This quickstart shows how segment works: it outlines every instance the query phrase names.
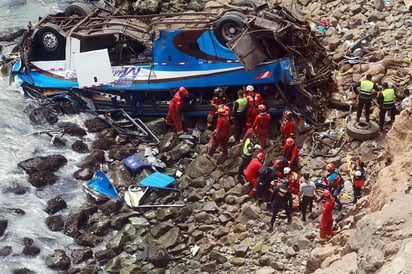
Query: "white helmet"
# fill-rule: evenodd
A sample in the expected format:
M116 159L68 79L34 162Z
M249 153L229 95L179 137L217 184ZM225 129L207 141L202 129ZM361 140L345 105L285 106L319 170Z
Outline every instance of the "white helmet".
M290 173L291 172L291 168L289 167L285 167L283 170L283 174L285 174L285 175Z
M354 173L355 177L361 177L362 173L360 170L355 171L355 175Z
M247 85L246 90L248 92L250 92L254 90L254 89L253 85Z

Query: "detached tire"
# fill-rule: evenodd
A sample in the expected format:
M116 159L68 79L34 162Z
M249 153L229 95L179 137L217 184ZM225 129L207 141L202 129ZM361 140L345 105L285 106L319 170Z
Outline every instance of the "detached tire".
M88 15L92 12L92 10L88 5L84 3L78 2L79 3L74 3L68 6L64 12L64 15L67 17L73 16L75 15L80 17L84 17Z
M246 27L244 20L246 17L244 14L236 11L232 11L223 15L215 24L214 32L216 37L221 44L227 46L226 43L238 37Z
M379 135L379 127L377 123L373 121L371 121L368 123L363 119L360 120L360 122L356 122L356 119L352 118L347 124L347 134L352 138L356 140L363 141L373 139Z

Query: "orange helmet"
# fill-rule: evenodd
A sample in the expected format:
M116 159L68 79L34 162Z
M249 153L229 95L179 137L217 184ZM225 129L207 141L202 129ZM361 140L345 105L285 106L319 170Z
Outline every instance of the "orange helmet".
M284 113L284 116L288 118L292 118L293 114L292 111L288 110L287 109Z
M188 91L185 87L179 87L178 91L180 95L184 95L184 96L188 95L189 92Z
M266 106L263 104L259 104L258 107L258 111L261 112L265 112L266 110Z
M261 151L263 152L259 152L256 157L257 157L258 160L263 161L265 157L265 152Z
M286 146L290 146L294 145L294 142L293 138L289 137L290 138L287 138L285 142Z
M333 172L335 169L335 165L332 163L330 163L326 165L326 170L329 172Z
M329 190L324 190L321 196L322 198L326 198L327 199L331 198L331 194Z
M219 106L217 110L217 113L223 115L224 115L225 111L225 110L224 106Z

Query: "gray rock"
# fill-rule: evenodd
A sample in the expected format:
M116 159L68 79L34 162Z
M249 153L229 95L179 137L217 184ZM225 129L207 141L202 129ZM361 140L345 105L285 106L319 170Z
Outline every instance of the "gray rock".
M93 257L93 252L91 248L85 248L83 249L76 249L72 251L71 255L73 262L73 263L78 264L83 262Z
M8 224L8 220L6 219L0 219L0 237L3 236L5 231L6 231Z
M219 203L223 202L225 197L226 193L224 188L222 188L214 192L212 196L214 201L217 203Z
M185 174L191 177L192 178L196 178L200 176L208 175L209 174L216 168L216 164L209 158L205 156L200 155L200 156L192 160L192 161L188 166L185 171Z
M156 211L156 219L160 221L163 221L175 218L178 214L178 210L175 208L160 208L160 209Z
M209 201L211 202L206 202L203 207L203 210L206 212L210 213L217 212L218 210L218 208L215 202L213 201Z
M50 268L54 270L66 270L70 268L71 262L70 258L67 256L64 250L56 249L53 254L48 255L46 259L46 265Z
M235 246L234 250L234 254L236 257L240 257L244 258L246 255L249 249L249 246L242 245L238 245L236 246Z
M153 237L157 238L162 235L164 234L172 228L175 226L172 223L168 222L163 222L158 224L157 224L150 228L150 233L151 233Z
M147 261L158 267L166 267L170 261L170 257L165 248L160 246L148 246L147 249Z
M4 257L9 256L12 252L12 247L10 246L5 246L1 248L0 251L0 257Z
M246 217L248 219L256 220L260 218L260 216L257 212L257 208L254 206L249 204L242 207L242 216Z
M103 241L103 238L94 234L87 232L82 232L75 238L75 242L81 246L95 247L95 246Z
M99 262L100 264L104 264L108 262L108 261L116 256L116 253L111 249L106 249L104 250L100 250L96 252L95 251L95 256L94 256L98 263Z
M168 248L176 245L178 241L180 232L180 229L177 227L173 227L166 232L166 233L159 237L159 242L166 248Z

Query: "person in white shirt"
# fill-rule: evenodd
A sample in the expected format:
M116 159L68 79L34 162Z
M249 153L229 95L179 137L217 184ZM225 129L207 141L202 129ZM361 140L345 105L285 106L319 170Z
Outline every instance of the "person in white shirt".
M303 179L300 185L299 194L302 198L301 204L300 204L302 216L302 221L306 222L306 215L307 209L310 213L312 211L313 203L315 196L315 194L316 186L314 182L310 180L308 172L303 174Z

